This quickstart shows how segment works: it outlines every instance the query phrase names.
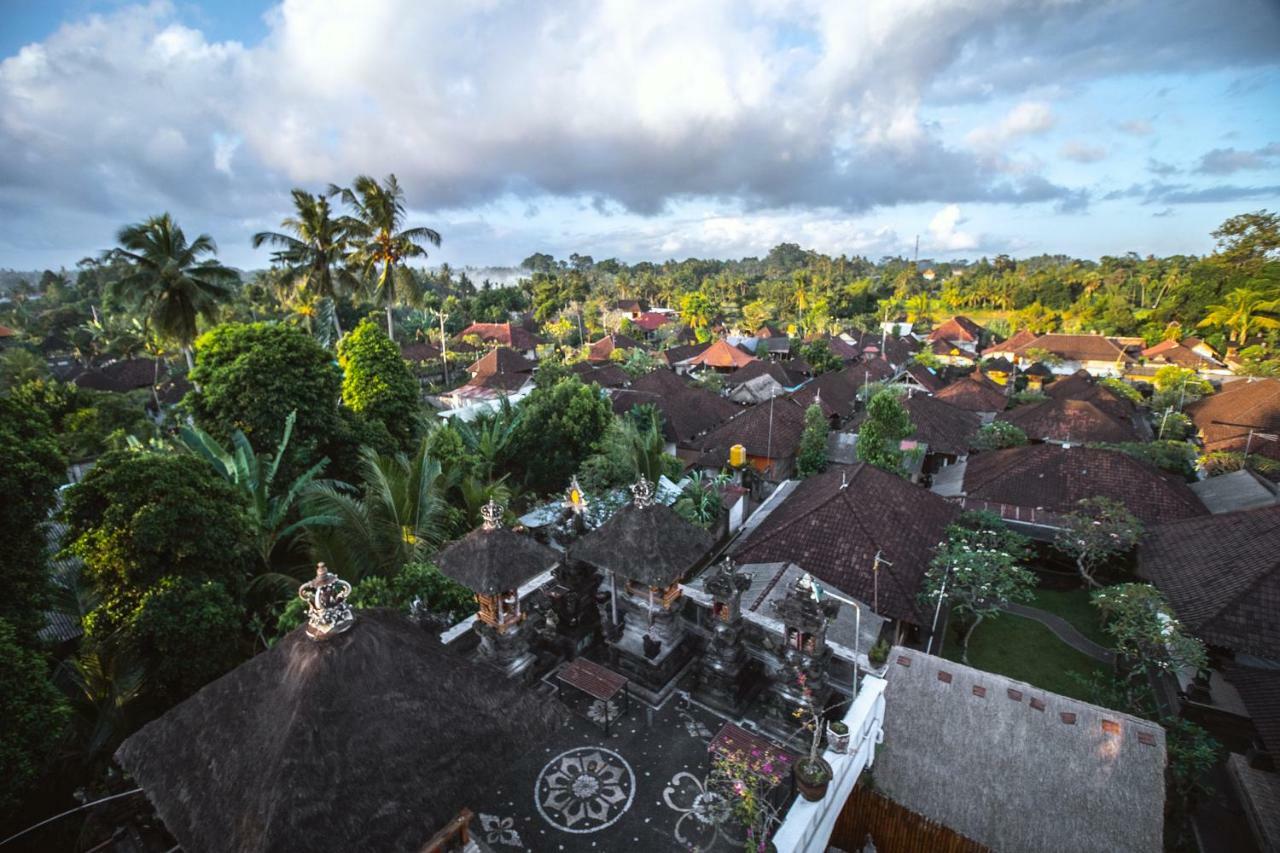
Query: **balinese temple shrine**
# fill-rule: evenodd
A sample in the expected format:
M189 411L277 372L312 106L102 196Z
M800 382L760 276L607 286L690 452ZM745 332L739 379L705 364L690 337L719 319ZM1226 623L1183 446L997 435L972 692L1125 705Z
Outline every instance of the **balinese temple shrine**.
M614 514L607 522L578 541L570 550L571 558L605 573L610 600L608 641L610 660L632 680L632 691L647 701L660 702L674 690L678 678L691 663L697 644L680 615L682 600L681 580L706 557L713 544L711 535L654 500L653 485L643 477L632 487L633 501Z
M436 561L442 573L471 590L475 594L478 607L475 629L480 638L478 653L482 659L496 666L510 677L523 676L536 659L529 646L530 629L520 601L519 589L522 585L556 566L562 560L559 553L527 536L519 534L503 525L504 508L492 500L481 509L483 525L449 546L437 556Z

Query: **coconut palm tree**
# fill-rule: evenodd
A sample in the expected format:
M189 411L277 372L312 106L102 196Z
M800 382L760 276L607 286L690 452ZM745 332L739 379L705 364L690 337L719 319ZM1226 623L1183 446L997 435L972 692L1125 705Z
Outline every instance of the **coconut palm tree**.
M364 485L359 489L340 483L320 482L313 484L303 496L303 515L307 518L306 531L315 557L352 582L371 576L391 577L407 563L425 561L444 540L444 526L447 510L440 464L429 455L425 438L411 458L402 453L386 457L367 447L361 449L360 471Z
M353 208L353 214L341 220L351 246L346 258L347 263L361 274L373 289L373 299L386 309L388 336L394 340L393 307L401 300L414 297L417 287L411 272L403 263L406 258L428 256L423 244L441 245L441 235L435 230L424 227L404 228L405 208L403 191L392 173L380 184L367 174L356 177L351 188L329 187L329 195L339 195L344 202Z
M1261 291L1249 288L1240 288L1227 293L1222 304L1208 306L1208 314L1197 327L1218 327L1226 329L1235 343L1244 344L1252 332L1262 329L1280 329L1280 298L1270 298Z
M191 347L197 333L197 318L201 316L210 322L214 320L219 303L229 299L240 278L237 273L213 260L217 245L208 235L202 234L189 243L184 233L167 212L137 224L126 226L116 236L120 246L107 252L103 259L126 262L131 268L129 273L111 285L113 295L144 313L144 326L179 344L184 352L189 368L193 367Z
M291 193L296 213L282 220L281 226L286 232L260 232L252 236L254 249L268 243L277 249L272 254L272 261L284 267L294 290L315 299L335 299L354 291L358 283L356 276L342 263L349 250L346 218L333 217L328 197L294 188ZM338 337L343 335L335 310L332 320Z

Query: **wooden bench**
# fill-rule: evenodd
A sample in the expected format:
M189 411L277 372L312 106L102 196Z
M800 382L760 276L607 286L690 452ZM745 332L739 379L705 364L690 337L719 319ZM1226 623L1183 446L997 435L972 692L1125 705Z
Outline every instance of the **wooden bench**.
M624 697L624 714L629 712L629 681L623 676L601 665L579 656L561 668L556 675L558 682L556 693L560 694L563 685L567 684L602 702L604 717L604 729L607 736L610 727L609 704L620 692Z

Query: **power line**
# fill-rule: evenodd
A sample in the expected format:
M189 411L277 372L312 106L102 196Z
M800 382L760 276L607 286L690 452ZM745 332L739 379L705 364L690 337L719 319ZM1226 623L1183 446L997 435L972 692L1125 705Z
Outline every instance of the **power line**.
M21 831L1 841L0 846L3 846L45 825L85 809L107 802L142 792L143 788L139 787L119 794L111 795L89 803L84 804L48 818Z

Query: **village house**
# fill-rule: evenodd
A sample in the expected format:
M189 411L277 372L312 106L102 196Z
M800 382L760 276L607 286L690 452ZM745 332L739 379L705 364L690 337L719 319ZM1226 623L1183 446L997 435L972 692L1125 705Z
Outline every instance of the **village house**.
M1136 413L1130 416L1118 416L1091 401L1052 397L1045 400L1020 406L998 414L997 419L1013 424L1022 430L1031 441L1063 444L1116 443L1150 441L1151 430L1145 419Z
M728 374L757 360L754 356L721 338L693 357L679 363L688 371L699 369L709 369L719 373Z
M737 413L711 431L697 443L702 452L695 463L698 468L717 472L728 467L731 448L737 444L745 448L746 460L753 470L767 482L780 482L794 475L795 456L804 427L805 406L785 395L750 407Z
M984 423L990 423L997 413L1004 410L1008 404L1007 391L986 377L979 371L974 372L958 379L934 393L934 396L958 408L983 415Z
M589 345L586 355L586 360L593 363L601 363L614 360L614 352L624 355L632 350L643 348L640 342L626 335L618 334L608 334Z
M1011 352L992 352L991 356L1003 356L1019 364L1043 361L1057 375L1067 375L1083 369L1093 376L1121 377L1137 362L1138 347L1130 340L1091 334L1070 334L1050 333L1035 338L1020 345Z
M662 417L662 428L667 453L678 456L687 462L701 455L700 438L739 413L740 407L715 393L693 385L670 370L658 369L638 378L628 386L611 391L611 402L615 413L622 414L639 405L653 405Z
M1280 462L1280 378L1241 379L1227 384L1221 391L1186 405L1184 411L1195 423L1206 452L1225 452L1258 454Z
M737 403L744 404L753 404L779 396L797 388L808 380L805 376L789 372L786 368L775 362L757 360L748 364L725 377L725 388L727 397Z
M971 363L978 354L979 346L985 333L984 329L969 318L962 315L955 315L934 328L926 338L930 344L946 343L948 349L962 353L969 357ZM935 347L934 352L939 352Z
M520 325L509 323L472 323L457 336L462 339L474 337L487 344L492 344L513 349L529 359L537 360L537 346L545 342L540 338Z

